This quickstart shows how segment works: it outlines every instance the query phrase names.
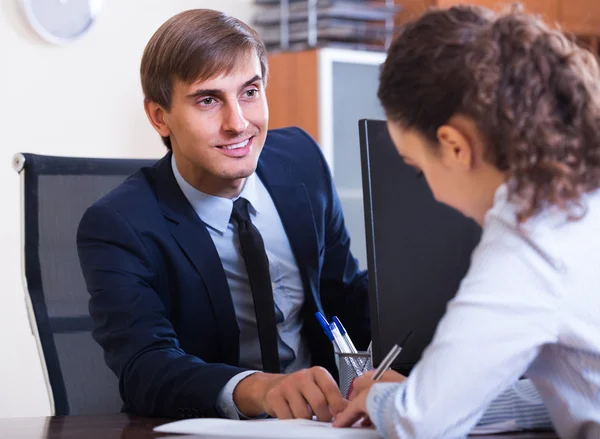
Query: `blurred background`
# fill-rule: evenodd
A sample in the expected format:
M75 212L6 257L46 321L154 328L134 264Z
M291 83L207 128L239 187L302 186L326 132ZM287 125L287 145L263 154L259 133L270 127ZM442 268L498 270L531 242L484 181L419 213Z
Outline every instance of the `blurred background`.
M10 163L16 152L63 156L160 158L166 151L147 121L142 106L142 94L139 79L139 64L145 44L157 28L171 16L186 9L199 8L219 9L255 26L269 47L271 72L268 89L272 128L294 125L304 128L319 142L332 169L353 242L353 252L366 269L361 171L357 121L362 118L384 118L376 97L379 64L385 59L385 50L396 26L433 6L446 7L460 3L470 3L495 8L506 7L508 3L491 0L255 0L85 0L96 7L97 19L91 27L66 44L58 44L53 35L63 39L76 34L81 22L76 15L59 19L50 4L69 3L62 0L0 0L0 126L2 130L0 156L0 184L4 209L0 231L0 273L3 279L0 300L0 417L42 416L50 414L50 405L44 381L40 359L27 316L21 266L20 181ZM547 22L559 26L596 54L599 50L600 26L600 3L596 0L521 0L526 10L541 14Z

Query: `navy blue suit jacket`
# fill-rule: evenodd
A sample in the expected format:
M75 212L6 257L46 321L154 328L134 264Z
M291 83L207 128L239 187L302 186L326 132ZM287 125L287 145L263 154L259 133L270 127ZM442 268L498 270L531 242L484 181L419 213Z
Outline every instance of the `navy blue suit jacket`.
M239 330L227 281L218 255L208 231L181 191L173 175L169 153L154 166L141 169L86 211L79 226L77 241L80 262L90 295L90 311L95 323L93 337L104 349L106 362L118 377L125 411L150 416L189 417L218 416L215 409L218 393L231 377L244 370L239 367ZM305 294L303 334L306 338L314 364L323 366L336 376L332 347L314 317L316 310L340 317L359 349L368 347L370 336L366 273L360 271L349 249L350 241L329 170L317 144L301 129L288 128L269 131L256 171L272 197L280 216L301 273Z

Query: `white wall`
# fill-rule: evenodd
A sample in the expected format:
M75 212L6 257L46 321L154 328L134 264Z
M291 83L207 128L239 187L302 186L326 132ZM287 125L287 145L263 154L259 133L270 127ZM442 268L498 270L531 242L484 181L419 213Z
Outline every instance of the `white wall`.
M145 44L157 27L169 17L183 10L200 7L221 9L249 23L252 15L252 0L106 0L98 22L83 38L66 47L57 47L44 43L28 27L19 8L20 0L0 0L0 184L2 210L0 232L0 417L41 416L51 413L40 362L27 319L21 275L20 249L19 177L11 167L11 158L15 152L28 152L51 155L160 158L165 151L159 138L147 123L143 110L141 88L139 84L139 62Z

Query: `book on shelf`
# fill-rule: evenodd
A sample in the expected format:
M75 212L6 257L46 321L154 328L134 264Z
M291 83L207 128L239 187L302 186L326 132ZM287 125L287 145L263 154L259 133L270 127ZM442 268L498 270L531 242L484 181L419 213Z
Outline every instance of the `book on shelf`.
M394 17L402 9L391 0L290 0L286 1L276 0L256 0L258 10L253 21L268 49L299 50L309 47L337 46L367 50L383 50L390 41L394 31Z

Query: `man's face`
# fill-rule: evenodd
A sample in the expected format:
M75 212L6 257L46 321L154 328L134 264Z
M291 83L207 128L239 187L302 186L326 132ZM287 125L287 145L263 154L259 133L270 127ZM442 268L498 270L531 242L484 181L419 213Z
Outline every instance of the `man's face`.
M240 186L244 179L254 172L267 134L268 118L268 110L260 62L256 54L251 53L246 57L240 59L237 66L228 74L189 84L178 81L174 83L171 109L163 114L178 169L190 184L205 192L220 196L228 196L228 188Z

